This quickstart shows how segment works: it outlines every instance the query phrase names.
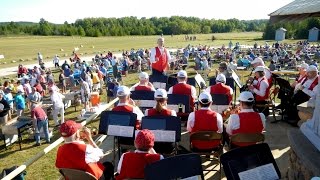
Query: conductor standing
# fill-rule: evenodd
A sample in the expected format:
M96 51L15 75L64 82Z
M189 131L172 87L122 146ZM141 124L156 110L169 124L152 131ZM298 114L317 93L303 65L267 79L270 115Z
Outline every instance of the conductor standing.
M169 51L164 47L164 39L165 38L161 37L157 40L157 44L158 46L152 49L151 48L150 57L150 61L152 68L152 74L155 75L163 75L164 72L168 69L171 58Z

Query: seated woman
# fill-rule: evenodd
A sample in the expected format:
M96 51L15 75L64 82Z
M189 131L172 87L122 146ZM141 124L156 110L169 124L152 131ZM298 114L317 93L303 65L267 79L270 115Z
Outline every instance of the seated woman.
M123 154L120 159L118 164L116 180L120 180L133 178L138 179L143 179L144 177L144 170L145 166L159 160L163 159L163 155L157 154L153 148L154 144L154 139L155 141L154 134L150 131L146 129L140 131L137 135L135 141L134 145L135 143L136 150L133 152L128 152Z
M162 89L157 89L154 94L154 97L157 103L155 107L151 109L147 109L145 112L145 116L157 116L155 115L162 116L177 116L175 111L173 110L167 109L167 100L168 98L166 90Z
M177 116L176 112L175 110L171 110L166 107L167 105L167 92L163 89L157 89L154 94L154 97L157 102L156 107L151 109L147 109L145 112L145 116ZM172 151L174 147L174 144L169 142L157 142L154 148L159 152L166 154L170 154Z

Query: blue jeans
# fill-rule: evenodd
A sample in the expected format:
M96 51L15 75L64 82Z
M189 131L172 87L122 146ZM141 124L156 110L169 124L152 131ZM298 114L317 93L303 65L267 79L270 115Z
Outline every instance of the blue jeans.
M37 127L35 135L36 143L40 143L40 131L42 127L43 129L43 133L44 131L45 137L47 142L50 142L49 132L48 125L48 119L44 119L46 120L40 120L42 121L37 120Z

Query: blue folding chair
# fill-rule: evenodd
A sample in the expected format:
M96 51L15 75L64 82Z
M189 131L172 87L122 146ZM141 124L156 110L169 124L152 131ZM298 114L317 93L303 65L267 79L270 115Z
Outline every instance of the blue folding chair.
M146 166L145 169L145 177L143 177L147 180L164 180L181 179L196 176L200 176L202 180L204 180L204 177L201 163L201 157L197 154L186 154L182 155L179 155L167 158L164 159L153 163Z

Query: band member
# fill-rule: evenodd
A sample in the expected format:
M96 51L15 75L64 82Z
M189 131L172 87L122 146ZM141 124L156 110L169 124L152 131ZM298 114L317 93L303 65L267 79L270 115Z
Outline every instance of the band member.
M153 133L147 129L144 129L139 132L136 137L134 143L136 150L133 152L128 152L123 154L120 159L118 164L116 180L131 179L131 178L136 179L136 178L141 179L145 178L144 177L144 170L145 166L152 163L160 160L164 158L163 156L159 154L153 149L154 143L155 138Z
M269 85L264 73L264 67L262 66L257 66L254 71L255 79L253 82L253 84L249 86L250 91L254 93L255 95L255 104L266 104L268 100L269 96ZM263 108L265 107L259 108L257 106L257 108L259 112L263 111L264 115L268 116L269 115L269 111L268 108Z
M152 68L152 74L155 75L161 75L169 68L169 64L171 60L171 57L169 52L164 46L164 39L163 37L159 37L157 41L158 46L152 49L151 48L150 56L150 60Z
M299 73L296 78L294 82L292 84L291 82L291 87L281 87L281 84L279 84L280 86L280 90L278 94L278 98L282 101L281 102L277 107L277 109L282 109L283 111L288 104L293 94L294 90L299 88L295 86L302 84L301 83L307 78L307 70L309 66L308 64L304 63L299 67Z
M212 99L211 95L207 92L202 92L199 96L199 103L201 108L198 110L189 114L188 120L187 123L187 131L191 133L201 131L214 131L220 133L224 132L223 131L223 123L222 116L209 108L212 103ZM196 142L191 142L194 149L201 149L199 150L211 149L218 146L217 145L221 142L217 141L202 142L198 142L194 141Z
M216 77L218 74L222 74L226 76L224 77L229 77L227 78L231 77L231 74L228 70L228 66L226 62L221 62L219 65L218 70L216 70Z
M213 110L219 113L222 113L222 111L228 108L230 103L232 102L232 97L233 91L231 87L227 85L225 85L226 81L226 78L224 74L218 74L218 75L216 78L216 84L211 86L206 89L206 93L207 92L212 95L213 94L224 94L228 96L228 105L214 105L212 106Z
M194 108L194 104L196 97L196 90L194 86L187 84L187 72L183 70L180 70L177 75L178 84L175 85L169 88L168 93L169 94L175 94L188 95L190 98L190 106L192 112Z
M141 122L142 118L144 115L137 105L136 107L134 102L130 97L130 91L128 87L124 86L120 86L117 91L117 97L119 98L119 102L117 106L112 109L112 111L116 111L131 112L137 114L136 128L139 129L140 127Z
M130 88L130 91L155 91L155 89L152 84L152 83L149 82L149 75L145 72L141 72L139 75L139 83L136 84Z
M167 100L168 98L166 90L162 89L157 89L155 92L154 97L157 103L155 107L151 109L147 109L145 112L145 116L155 116L159 115L164 116L177 116L175 111L173 110L168 109L166 106L167 106Z
M272 74L270 70L266 67L263 60L259 57L258 57L254 59L251 63L254 68L256 68L258 66L263 66L264 68L264 72L265 76L267 79L268 83L271 88L272 84Z
M240 112L236 114L231 114L228 120L228 123L226 127L226 131L228 136L231 136L235 134L242 133L262 133L262 132L265 128L265 122L266 120L264 114L260 113L254 112L253 107L254 101L254 97L252 93L248 91L245 91L240 94L239 100L240 102ZM236 143L233 145L240 146L246 146L251 144L245 143Z
M288 117L288 122L294 125L296 125L299 120L297 108L297 104L298 105L307 101L312 97L314 97L317 89L318 87L318 70L316 66L310 65L307 70L307 78L305 78L302 82L297 84L295 90L294 89L294 94L289 103L289 106L286 106L286 110Z

